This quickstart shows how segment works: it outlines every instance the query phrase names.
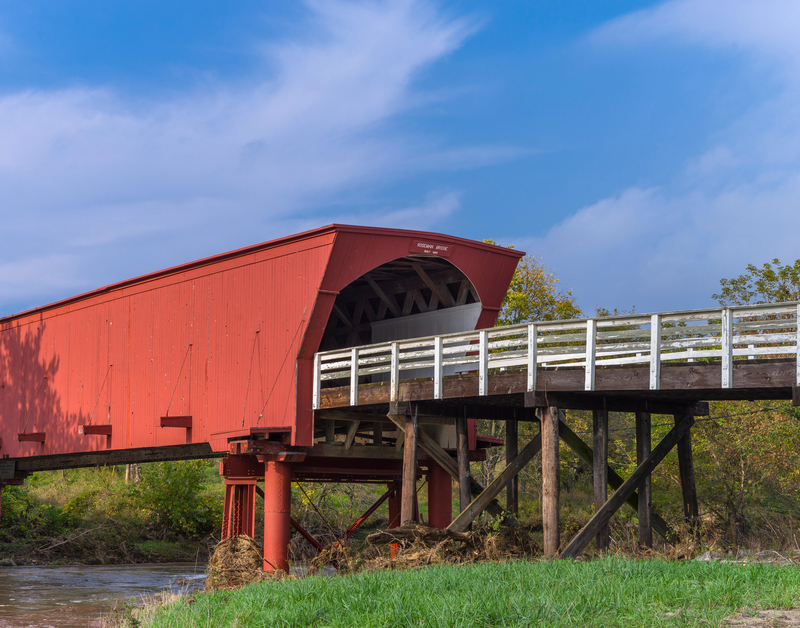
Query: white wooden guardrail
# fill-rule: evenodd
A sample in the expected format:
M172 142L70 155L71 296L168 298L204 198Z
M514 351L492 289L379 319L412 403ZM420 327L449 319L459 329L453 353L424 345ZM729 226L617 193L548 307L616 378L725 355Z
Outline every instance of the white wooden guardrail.
M405 372L408 378L432 377L434 384L434 399L442 399L444 370L455 372L478 371L479 395L487 396L490 371L517 367L527 370L527 391L535 391L538 367L584 367L586 391L594 390L596 369L600 367L642 363L650 365L650 389L659 390L661 364L700 361L721 363L721 388L732 388L733 359L771 359L793 357L797 360L797 385L800 386L800 306L797 302L640 315L630 315L523 324L451 334L395 341L317 353L314 362L313 409L319 409L322 382L341 380L341 386L350 383L350 406L358 404L358 378L372 374L374 381L390 381L390 399L397 401L399 385Z

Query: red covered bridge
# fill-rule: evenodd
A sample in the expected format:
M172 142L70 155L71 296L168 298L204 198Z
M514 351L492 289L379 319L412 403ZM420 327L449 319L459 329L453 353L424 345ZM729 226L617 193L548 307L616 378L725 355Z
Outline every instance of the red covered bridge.
M290 494L291 480L387 483L390 517L393 524L415 518L415 490L402 490L427 476L430 525L462 531L482 510L502 514L495 497L508 486L508 508L515 510L514 477L541 450L544 554L559 553L559 441L563 441L593 468L595 514L559 554L574 557L595 537L600 548L608 547L608 520L625 503L638 511L640 543L652 544L652 529L667 537L667 524L652 509L649 475L673 447L677 449L686 516L692 526L698 519L690 432L695 416L708 413L707 399L791 399L800 406L800 304L788 303L525 324L492 329L521 252L438 234L334 225L158 272L0 320L0 486L22 482L33 470L221 456L226 493L223 535L254 532L256 494L264 496L266 569L286 569L290 525ZM507 466L488 487L481 487L469 474L469 461L480 458L488 442L469 428L476 417L505 421ZM608 464L608 411L636 412L638 468L624 481ZM594 417L591 447L565 425L563 409L592 410ZM653 448L650 413L675 415L675 427ZM539 421L542 431L519 451L517 444L517 421ZM458 480L461 513L452 521L452 479Z
M225 526L252 534L256 476L263 477L267 463L266 510L275 514L267 517L267 559L272 566L285 567L285 541L288 537L288 483L291 478L354 481L398 481L402 468L401 449L378 448L395 439L383 438L383 420L394 435L395 427L386 419L361 423L328 416L315 422L312 401L315 352L375 342L492 326L521 254L517 251L443 235L411 231L332 225L132 279L0 320L0 483L17 483L34 470L242 454L227 458L223 467L229 483ZM434 471L433 492L440 491L444 526L449 522L451 476ZM444 447L455 448L455 431L435 423L426 429ZM423 457L421 463L431 469L437 465Z

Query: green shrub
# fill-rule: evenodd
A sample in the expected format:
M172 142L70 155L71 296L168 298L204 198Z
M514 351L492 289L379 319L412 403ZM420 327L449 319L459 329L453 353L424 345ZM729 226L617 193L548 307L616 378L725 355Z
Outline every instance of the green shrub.
M142 465L140 471L140 482L132 488L131 492L137 505L149 513L153 524L183 536L196 537L211 533L221 526L221 517L222 505L217 497L206 493L203 488L208 462L202 460L154 463Z

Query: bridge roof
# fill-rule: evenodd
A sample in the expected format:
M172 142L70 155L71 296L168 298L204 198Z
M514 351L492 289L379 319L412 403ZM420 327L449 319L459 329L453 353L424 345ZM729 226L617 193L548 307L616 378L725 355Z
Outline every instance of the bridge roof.
M339 224L336 223L299 233L281 237L192 261L117 282L51 303L0 318L0 324L12 322L17 319L48 311L123 289L197 269L260 252L339 233L359 234L364 236L377 235L393 235L417 237L423 240L434 240L467 246L472 249L481 250L515 259L522 258L524 252L439 233L410 230Z

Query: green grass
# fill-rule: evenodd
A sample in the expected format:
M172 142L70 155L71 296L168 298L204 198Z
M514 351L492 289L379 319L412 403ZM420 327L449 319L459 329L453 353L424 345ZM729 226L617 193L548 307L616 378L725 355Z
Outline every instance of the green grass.
M793 567L607 558L594 561L515 562L426 568L417 570L369 572L334 578L317 577L259 583L233 592L223 591L186 598L165 606L148 609L141 618L143 627L295 627L320 626L343 627L454 627L535 626L561 627L718 626L723 618L743 609L788 608L800 605L800 569Z

